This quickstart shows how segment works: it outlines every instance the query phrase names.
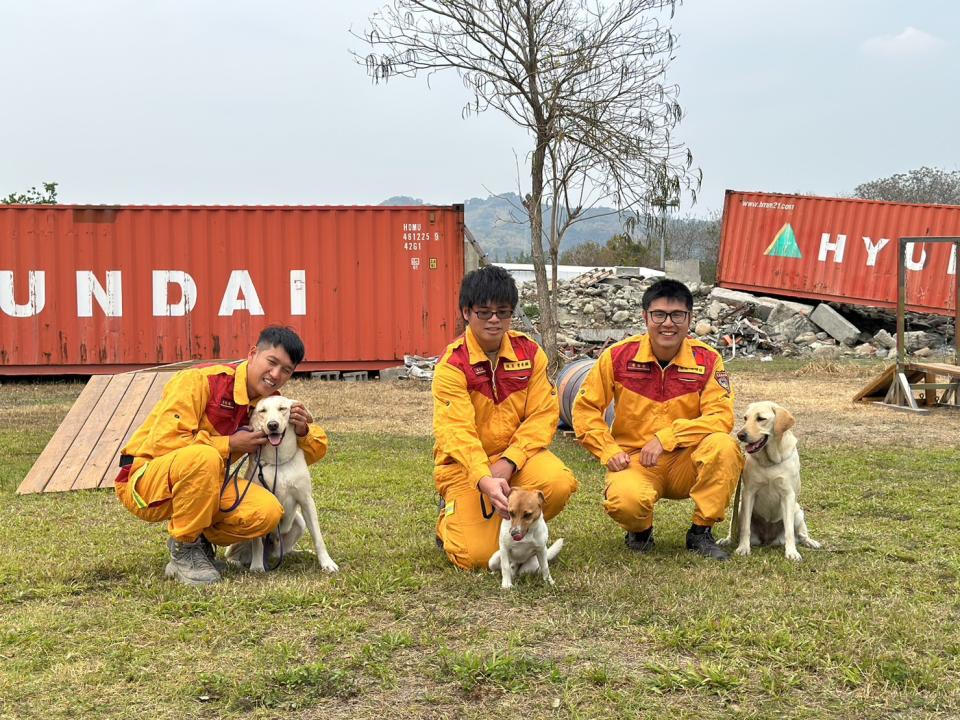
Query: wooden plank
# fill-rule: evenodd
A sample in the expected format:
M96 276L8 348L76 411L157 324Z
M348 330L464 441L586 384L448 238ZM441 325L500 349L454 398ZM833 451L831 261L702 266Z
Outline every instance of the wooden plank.
M148 416L161 397L165 384L177 373L172 371L157 371L145 373L146 376L152 378L152 382L142 398L140 406L136 414L130 423L114 455L109 464L110 468L118 468L120 452ZM113 488L116 473L109 469L102 479L99 488Z
M141 406L148 390L156 379L156 373L136 373L133 377L96 445L92 451L87 463L72 485L71 490L99 488L106 474L116 475L118 463L115 458L119 453L121 444Z
M71 446L110 382L111 376L101 375L91 377L62 422L18 488L17 493L22 494L43 492L60 465L63 458Z
M70 490L75 480L87 463L91 453L99 441L102 434L133 378L133 374L119 374L111 377L108 385L80 429L53 476L45 488L43 492L53 492Z
M854 396L853 401L862 401L885 396L895 375L896 369L896 364L891 364L881 372L881 374L872 380L866 385Z
M937 374L956 378L960 378L960 366L943 363L924 362L920 363L911 362L910 367L915 368L922 371L933 372Z

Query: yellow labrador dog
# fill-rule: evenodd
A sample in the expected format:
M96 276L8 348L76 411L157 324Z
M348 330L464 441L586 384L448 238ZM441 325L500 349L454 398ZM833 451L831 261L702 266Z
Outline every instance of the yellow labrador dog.
M821 545L809 536L803 511L797 500L800 489L800 465L796 438L791 430L795 421L790 412L775 402L755 402L747 407L743 427L736 435L743 444L747 456L741 478L742 486L739 512L740 532L739 543L735 550L736 555L750 555L752 545L784 545L786 558L797 561L802 559L796 544L818 549ZM733 540L729 535L721 544L730 544Z
M288 425L290 410L293 400L279 395L261 398L251 416L252 429L263 431L267 436L268 444L264 445L259 455L259 469L255 459L251 458L247 477L273 492L283 507L284 515L278 528L284 551L291 551L305 530L309 530L320 567L327 572L336 572L339 568L329 555L319 527L317 511L312 494L312 480L303 452L299 447L293 427ZM265 572L263 540L259 539L231 546L226 554L228 559L243 565L249 552L251 572Z

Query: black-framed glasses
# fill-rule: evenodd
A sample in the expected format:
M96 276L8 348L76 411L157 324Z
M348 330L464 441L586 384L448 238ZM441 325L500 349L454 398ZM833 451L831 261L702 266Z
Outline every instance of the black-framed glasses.
M513 315L513 309L501 309L494 311L482 309L482 310L473 309L472 311L476 316L478 318L482 320L489 320L494 314L499 319L503 320L510 319Z
M668 316L674 324L679 325L686 321L689 315L689 311L683 311L677 310L668 312L660 310L653 310L648 312L650 320L655 324L661 324L665 322Z

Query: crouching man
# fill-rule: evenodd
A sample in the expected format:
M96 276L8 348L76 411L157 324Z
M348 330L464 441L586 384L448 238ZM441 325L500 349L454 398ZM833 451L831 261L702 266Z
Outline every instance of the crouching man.
M115 491L120 502L135 516L148 522L167 521L169 558L164 574L188 585L206 585L222 579L215 563L215 545L226 546L266 535L277 527L284 513L281 505L267 489L244 481L224 483L227 460L238 462L245 453L255 452L267 442L265 434L247 429L250 410L261 397L278 394L303 358L305 350L301 338L290 328L271 326L264 329L245 361L200 366L180 371L169 380L158 403L122 451ZM327 436L302 404L294 403L289 418L309 464L321 459L327 450Z
M703 556L722 561L730 556L716 544L710 528L722 519L744 463L739 447L730 434L734 421L734 397L720 355L710 346L688 337L693 305L692 294L683 283L665 279L649 287L641 301L648 333L627 338L604 351L583 382L573 409L573 423L577 438L607 469L604 510L626 530L626 547L641 553L653 550L653 507L660 498L692 498L696 507L686 538L686 548ZM615 419L610 429L604 420L604 412L612 400L615 404Z
M501 267L488 266L467 274L461 284L459 306L467 327L463 335L450 344L435 369L432 391L434 402L434 480L442 501L436 528L437 541L453 564L465 569L483 568L497 548L500 517L508 517L507 498L514 486L544 493L544 517L548 520L560 512L578 485L572 473L548 448L558 425L559 408L556 390L547 377L547 359L543 350L528 336L508 329L519 296L513 278Z

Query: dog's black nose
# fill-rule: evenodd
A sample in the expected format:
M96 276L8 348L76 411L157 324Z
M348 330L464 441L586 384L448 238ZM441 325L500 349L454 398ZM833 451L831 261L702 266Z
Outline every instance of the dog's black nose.
M266 424L268 425L267 426L268 430L272 432L276 432L279 428L279 422L277 421L271 421Z
M737 433L737 437L741 442L745 442L747 438L746 433L743 429L741 431Z

